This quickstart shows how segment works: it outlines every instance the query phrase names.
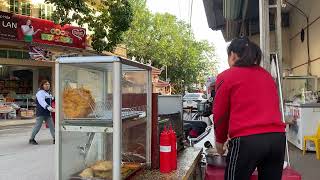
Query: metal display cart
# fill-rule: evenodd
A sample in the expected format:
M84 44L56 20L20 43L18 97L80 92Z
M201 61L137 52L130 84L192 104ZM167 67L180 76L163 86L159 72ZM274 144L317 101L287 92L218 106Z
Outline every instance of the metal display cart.
M152 90L151 71L151 67L140 63L113 56L91 56L87 57L74 57L58 58L55 66L56 76L55 92L57 96L56 101L56 180L79 179L88 179L92 180L99 179L114 179L112 180L124 179L130 176L142 166L150 166L151 156L151 96ZM102 163L109 168L102 171L96 172L95 165ZM133 164L135 168L130 169ZM73 92L68 95L67 92Z

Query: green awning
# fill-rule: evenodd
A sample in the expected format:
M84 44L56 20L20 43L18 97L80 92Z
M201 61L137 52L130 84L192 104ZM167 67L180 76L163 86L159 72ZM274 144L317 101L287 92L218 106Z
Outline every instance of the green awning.
M223 0L223 14L225 19L228 20L237 20L242 18L242 14L243 4L244 0Z

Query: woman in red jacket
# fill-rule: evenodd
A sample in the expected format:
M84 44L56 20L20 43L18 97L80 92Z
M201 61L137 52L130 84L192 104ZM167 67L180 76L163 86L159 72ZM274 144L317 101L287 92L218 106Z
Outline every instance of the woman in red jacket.
M261 50L257 45L245 38L239 38L232 41L227 50L228 56L228 61L230 68L218 75L216 83L216 93L213 110L216 142L216 148L220 154L224 154L223 144L227 141L228 135L230 139L227 160L227 167L225 171L225 180L249 180L256 167L258 171L259 180L281 180L285 151L285 144L286 140L285 131L285 125L281 120L281 116L278 93L276 85L271 75L264 69L259 66L261 59Z

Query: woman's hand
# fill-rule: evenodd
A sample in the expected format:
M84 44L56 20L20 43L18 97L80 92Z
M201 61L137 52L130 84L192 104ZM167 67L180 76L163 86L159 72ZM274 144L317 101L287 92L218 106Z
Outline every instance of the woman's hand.
M216 144L217 153L221 155L225 154L225 153L228 148L230 139L228 139L224 144L216 142L215 146Z
M216 142L215 144L215 148L216 148L218 154L223 155L225 153L224 144Z

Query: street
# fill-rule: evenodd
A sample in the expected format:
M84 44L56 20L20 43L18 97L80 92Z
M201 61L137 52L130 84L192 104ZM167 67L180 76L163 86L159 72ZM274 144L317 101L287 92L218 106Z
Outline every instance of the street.
M42 128L36 137L37 142L38 141L39 145L29 145L28 142L31 133L32 127L30 126L24 126L20 127L9 127L9 129L0 129L0 180L54 180L55 176L54 171L54 146L52 143L52 139L49 130Z

